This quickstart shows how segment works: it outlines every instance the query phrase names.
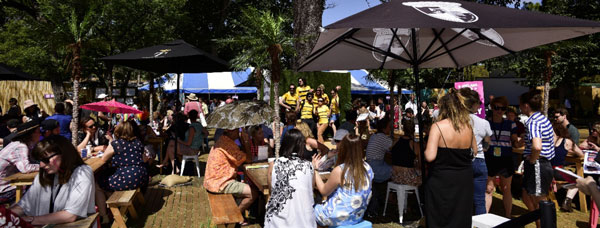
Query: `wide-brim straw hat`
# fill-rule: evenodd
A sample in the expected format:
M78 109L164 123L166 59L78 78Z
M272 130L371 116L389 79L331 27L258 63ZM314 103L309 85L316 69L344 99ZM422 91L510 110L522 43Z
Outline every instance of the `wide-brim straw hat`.
M10 139L11 142L13 140L11 139L17 138L30 132L40 128L40 122L36 120L33 120L22 124L18 126L16 131L7 136L5 139Z
M34 103L33 100L29 99L25 101L24 100L24 104L23 109L26 109L33 106L37 106L38 105Z
M194 101L198 100L198 96L197 98L196 96L193 92L192 94L189 94L186 98L190 100Z

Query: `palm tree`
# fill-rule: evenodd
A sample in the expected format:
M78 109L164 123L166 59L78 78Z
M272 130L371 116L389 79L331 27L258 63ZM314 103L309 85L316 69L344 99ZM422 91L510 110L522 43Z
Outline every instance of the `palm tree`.
M40 2L41 16L47 21L51 31L52 31L50 39L58 45L64 45L70 54L67 56L68 66L71 70L71 75L73 82L73 116L70 127L72 132L72 144L78 145L77 128L77 124L79 121L79 106L78 102L80 82L82 74L81 55L84 42L88 40L93 35L93 31L99 20L99 12L100 8L97 1L86 1L86 0L70 2L71 1L58 1L44 0Z
M255 72L260 79L260 69L265 68L270 70L271 83L273 84L275 100L279 98L279 83L281 76L281 53L293 53L292 47L294 39L284 31L289 19L282 16L274 16L271 12L260 11L252 7L242 10L242 16L239 22L235 22L240 29L241 35L221 40L218 41L243 50L238 56L231 61L231 64L238 69L244 69L248 66L252 66L256 68ZM276 157L279 157L280 137L280 131L278 124L280 122L278 102L272 102L275 113L273 121L277 125L274 129L275 149Z

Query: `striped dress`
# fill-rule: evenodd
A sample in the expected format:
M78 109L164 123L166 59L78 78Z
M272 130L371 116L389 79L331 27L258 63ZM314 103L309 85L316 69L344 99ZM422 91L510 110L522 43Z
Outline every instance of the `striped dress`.
M550 160L555 156L554 137L554 133L551 122L540 112L536 112L530 116L525 125L526 129L526 135L525 140L526 146L523 155L531 154L532 142L533 138L542 138L542 148L540 156Z

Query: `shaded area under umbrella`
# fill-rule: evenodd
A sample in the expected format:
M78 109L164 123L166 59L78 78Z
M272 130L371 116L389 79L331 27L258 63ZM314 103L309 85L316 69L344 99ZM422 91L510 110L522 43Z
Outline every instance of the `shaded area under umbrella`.
M113 99L114 100L107 101L103 101L85 104L80 107L83 109L94 111L105 112L116 114L117 113L136 114L143 113L139 110L124 104L116 101Z
M417 90L417 104L421 99L419 76L419 68L463 67L480 61L542 45L595 33L600 31L600 22L572 18L509 8L462 1L426 1L394 0L363 11L327 26L325 31L321 32L318 40L311 54L298 70L305 71L372 69L401 69L412 68ZM423 129L421 111L419 104L417 114L419 129ZM423 172L425 174L425 163L421 163ZM419 140L420 146L424 149L423 140ZM420 138L423 138L423 132L419 131ZM424 157L424 150L421 150L421 157Z
M207 127L214 128L218 128L231 130L243 127L263 124L271 121L275 111L269 106L269 104L263 101L237 101L217 108L207 117Z

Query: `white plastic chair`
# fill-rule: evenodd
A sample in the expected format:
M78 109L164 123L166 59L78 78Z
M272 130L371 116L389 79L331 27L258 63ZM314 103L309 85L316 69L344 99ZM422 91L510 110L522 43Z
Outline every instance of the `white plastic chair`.
M418 187L409 185L402 185L391 182L388 182L386 195L384 207L383 216L385 216L390 191L395 191L397 196L398 205L399 219L399 223L403 223L403 218L404 210L407 204L406 197L410 190L415 193L419 207L420 212L422 217L423 214L420 202Z
M183 176L184 171L186 162L189 160L193 160L195 163L196 168L198 177L200 177L200 167L198 157L198 155L183 155L182 158L182 162L181 167L180 176Z

